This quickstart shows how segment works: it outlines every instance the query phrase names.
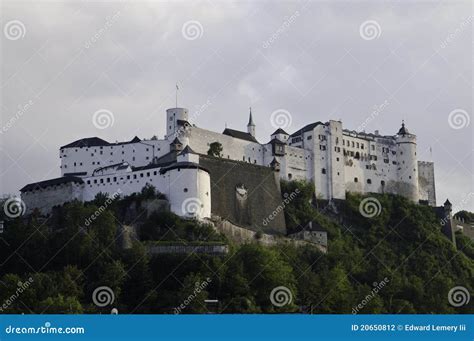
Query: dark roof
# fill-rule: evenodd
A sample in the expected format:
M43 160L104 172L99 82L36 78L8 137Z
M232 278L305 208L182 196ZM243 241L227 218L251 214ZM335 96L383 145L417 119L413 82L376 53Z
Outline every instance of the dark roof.
M275 144L286 145L286 143L276 138L271 139L268 143L268 144L274 145Z
M177 136L172 142L170 145L182 144L182 143L178 138Z
M197 154L197 153L193 151L191 147L188 145L178 154L180 155L189 154L187 153L192 154Z
M444 206L452 206L452 205L449 200L450 199L446 199L445 204L444 202Z
M87 172L71 172L69 173L64 173L63 177L64 176L83 176L87 175Z
M164 174L168 171L174 169L200 169L208 173L210 171L196 163L192 162L177 162L167 167L163 167L160 171L160 174Z
M88 147L107 146L118 145L141 142L141 139L136 136L132 139L132 140L124 142L111 143L102 139L97 137L93 137L81 139L60 147L60 149L65 148L84 147Z
M251 107L250 110L249 119L248 126L255 126L254 122L253 121Z
M291 137L298 136L304 133L305 132L313 130L316 126L323 124L323 123L319 121L314 123L309 124L292 134L291 133Z
M43 189L52 186L59 185L72 182L82 184L84 183L82 179L78 177L68 176L64 176L62 177L53 179L34 183L29 184L20 189L20 192L25 192L35 190Z
M182 126L187 125L185 124L191 125L187 120L183 120L179 119L177 120L177 124Z
M404 135L409 134L408 129L407 130L403 121L402 126L399 130L398 133L398 135Z
M249 133L236 130L227 128L223 131L224 136L225 135L227 135L236 138L252 142L258 143L258 141L250 134Z
M279 127L276 131L271 134L272 135L281 134L290 135L282 129L280 128Z
M60 147L61 149L64 148L82 147L101 146L106 146L110 145L110 143L104 140L97 137L91 137L89 138L85 138L81 139Z

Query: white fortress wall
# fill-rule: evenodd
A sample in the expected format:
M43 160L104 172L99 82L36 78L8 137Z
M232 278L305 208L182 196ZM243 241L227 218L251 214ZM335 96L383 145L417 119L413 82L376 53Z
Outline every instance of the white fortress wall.
M59 153L61 162L61 175L68 173L86 172L90 174L97 168L119 163L123 162L127 162L131 165L136 167L143 166L151 162L153 157L159 157L169 152L169 142L166 140L143 140L145 141L134 143L122 143L105 146L77 147L61 148Z

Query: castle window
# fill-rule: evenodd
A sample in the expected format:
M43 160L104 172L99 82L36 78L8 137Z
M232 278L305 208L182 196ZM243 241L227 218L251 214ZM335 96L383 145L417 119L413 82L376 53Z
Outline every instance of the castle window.
M338 158L337 156L336 161L340 161L339 156Z
M91 157L95 156L93 155L95 154L91 153Z
M97 161L97 165L100 165L100 161Z
M410 179L413 177L409 176L409 180Z
M352 143L352 147L355 147L355 144L353 140Z
M311 140L312 139L312 135L309 135L307 138L307 140Z
M133 157L132 160L135 161L135 157Z
M364 149L364 144L361 144L361 149Z
M79 165L82 166L83 164L81 161Z
M360 145L358 141L356 144L357 149L358 148L359 148Z
M245 156L243 156L243 160L245 163Z
M67 168L67 165L64 165L64 168Z
M375 146L374 145L371 146L373 151L374 149L375 151Z
M188 188L184 188L183 190L186 194L188 192Z
M130 178L130 175L127 175L127 180L131 179Z
M150 176L150 172L147 172L146 175L148 178Z
M100 149L103 149L102 145L101 147L100 145Z
M344 147L345 145L345 140L343 138L343 143L342 143Z
M140 173L140 177L143 178L144 176L144 174L142 173Z
M147 156L146 159L147 160L150 158Z
M89 180L87 180L87 184L90 184L92 182Z
M358 182L358 178L356 176L354 179L354 182L358 183L356 182Z
M94 179L94 184L97 184L97 179Z
M124 153L124 151L122 151L122 156Z
M371 184L372 183L371 179L367 179L367 184Z
M113 181L116 182L117 181L117 177L113 177Z
M108 183L110 183L110 178L107 178L106 181Z
M326 174L326 169L324 168L322 168L322 174Z
M100 180L100 184L101 183L105 182L103 180L105 179L101 178Z
M74 167L76 167L76 162L74 162Z
M133 177L133 179L137 179L137 174L134 174Z
M355 159L360 159L360 153L358 152L356 152L355 157Z
M103 155L103 151L100 151L100 155Z
M95 165L95 162L93 160L92 165Z
M157 175L157 171L154 171L153 174L154 175L156 176Z
M336 138L336 144L340 143L339 142L339 138L337 136ZM336 128L336 130L337 130L337 129Z
M385 181L382 180L381 182L381 186L385 186Z
M292 180L292 175L290 172L288 175L288 179L291 180Z
M149 148L146 148L146 151L149 151Z
M387 164L389 163L389 159L384 159L384 163L388 163Z

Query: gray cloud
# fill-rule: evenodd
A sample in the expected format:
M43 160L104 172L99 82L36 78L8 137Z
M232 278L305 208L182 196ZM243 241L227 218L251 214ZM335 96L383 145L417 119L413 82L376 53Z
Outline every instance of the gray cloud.
M98 136L112 141L131 139L135 134L141 137L164 136L165 109L174 106L174 85L180 83L179 104L195 111L212 101L196 118L196 125L219 131L226 125L244 130L248 114L248 106L252 106L259 140L266 143L273 129L268 118L275 109L286 109L292 114L292 131L311 121L342 119L345 128L355 129L365 122L365 130L394 135L404 118L408 128L418 136L419 159L436 161L438 204L448 197L459 208L474 210L472 164L473 123L462 129L453 129L448 123L448 115L453 109L462 108L472 117L472 19L471 2L302 2L138 2L11 2L3 1L1 18L2 30L10 20L20 20L27 30L23 39L9 40L4 33L1 38L2 127L10 126L0 134L1 193L14 193L26 183L59 176L58 147L81 137ZM103 107L115 114L114 127L98 130L92 123L92 114ZM367 20L374 20L380 25L380 37L366 41L360 35L360 25ZM196 19L202 26L202 37L188 41L182 34L183 23ZM375 108L386 101L388 105L373 119L366 123Z

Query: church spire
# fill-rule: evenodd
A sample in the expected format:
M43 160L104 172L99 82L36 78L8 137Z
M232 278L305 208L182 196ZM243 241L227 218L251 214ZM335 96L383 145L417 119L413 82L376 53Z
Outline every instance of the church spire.
M249 134L254 137L255 137L255 123L253 122L252 111L251 107L248 109L250 110L249 115L249 121L247 125L247 129Z

